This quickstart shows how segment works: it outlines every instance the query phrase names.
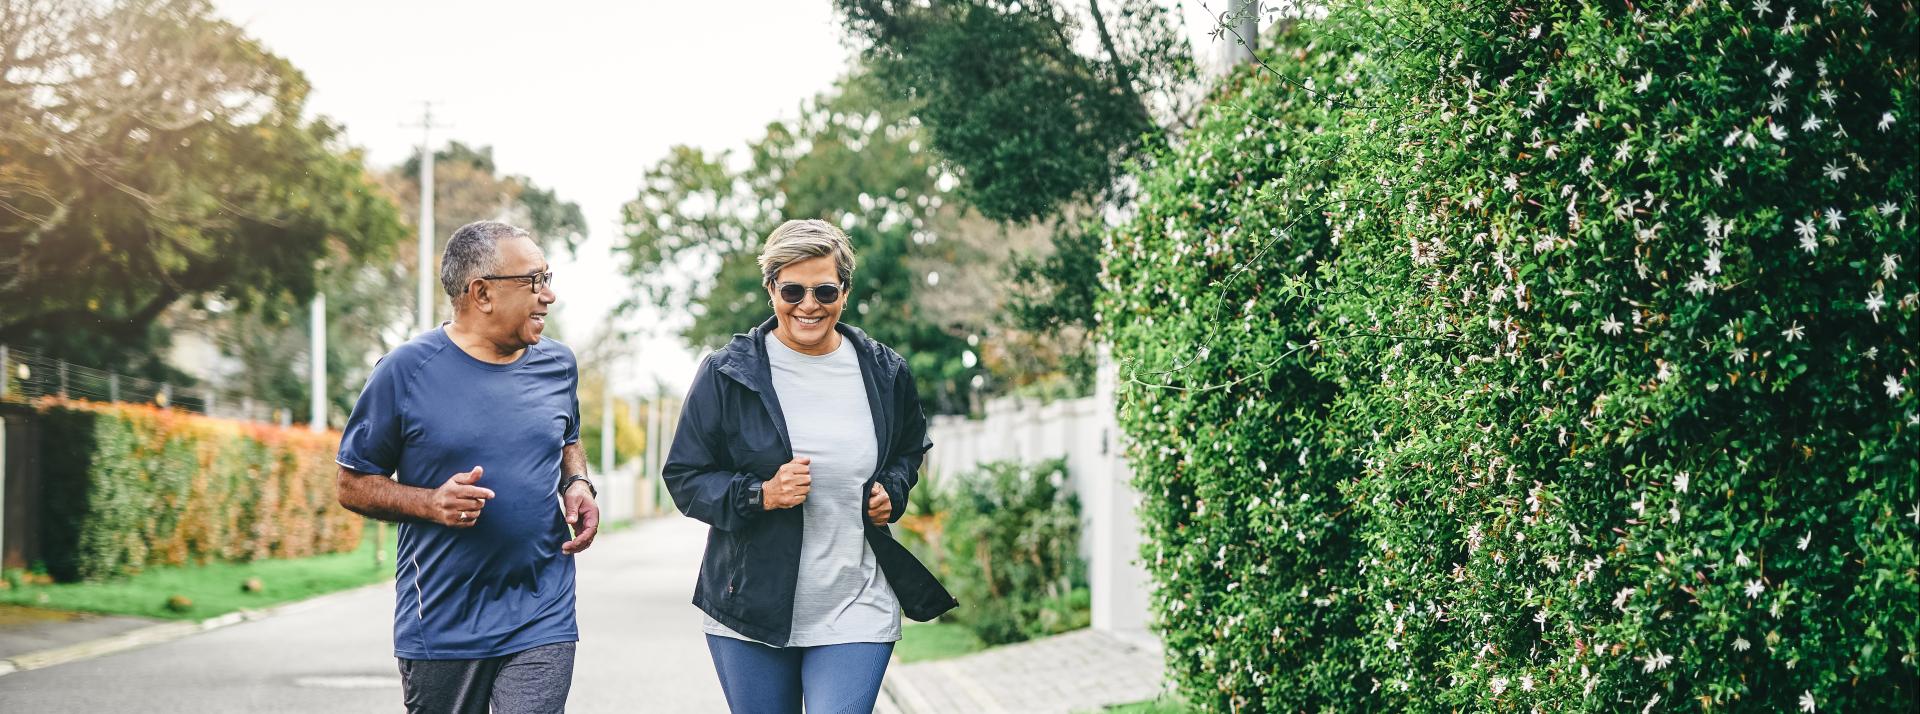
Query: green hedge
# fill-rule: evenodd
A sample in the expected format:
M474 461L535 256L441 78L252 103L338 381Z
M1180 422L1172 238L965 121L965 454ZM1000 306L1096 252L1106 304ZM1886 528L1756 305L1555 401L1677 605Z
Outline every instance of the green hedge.
M913 514L901 520L906 541L936 572L963 606L944 618L966 627L988 645L1006 644L1085 627L1090 623L1090 602L1085 561L1079 556L1081 508L1070 487L1066 462L1060 458L1029 464L990 461L915 495Z
M150 565L295 557L352 550L360 542L363 519L335 505L333 457L339 435L232 422L137 405L45 400L38 402L43 504L40 529L47 571L59 580L94 580L136 572Z
M1920 453L1916 185L1920 17L1910 3L1637 3L1632 8L1551 3L1334 5L1325 19L1297 24L1264 56L1269 67L1233 77L1182 144L1142 168L1138 213L1109 240L1102 322L1123 364L1122 424L1129 432L1172 674L1190 700L1211 710L1912 710L1920 644Z

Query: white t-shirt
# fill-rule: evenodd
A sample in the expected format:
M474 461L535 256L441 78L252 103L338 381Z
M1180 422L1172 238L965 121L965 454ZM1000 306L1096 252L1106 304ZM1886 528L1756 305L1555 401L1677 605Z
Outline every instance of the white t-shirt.
M777 336L768 335L765 340L774 388L784 414L795 457L810 457L811 490L802 506L804 526L789 646L804 647L861 642L894 642L901 638L901 616L897 598L880 570L865 536L867 494L861 491L878 466L878 445L856 350L844 339L832 353L816 356L802 354L784 345ZM753 641L707 616L704 629L709 634Z

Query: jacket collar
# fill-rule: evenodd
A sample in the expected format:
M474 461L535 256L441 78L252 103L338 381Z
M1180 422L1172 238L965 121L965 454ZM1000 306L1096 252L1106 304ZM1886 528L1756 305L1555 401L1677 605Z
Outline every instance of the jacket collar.
M770 393L772 384L769 358L767 356L766 339L778 339L771 334L777 327L777 318L771 317L748 332L735 334L729 343L715 352L714 361L718 371L757 392ZM890 376L896 366L880 355L878 345L861 330L843 322L836 322L835 329L855 350L864 370L871 376ZM878 371L885 371L884 375L870 374Z

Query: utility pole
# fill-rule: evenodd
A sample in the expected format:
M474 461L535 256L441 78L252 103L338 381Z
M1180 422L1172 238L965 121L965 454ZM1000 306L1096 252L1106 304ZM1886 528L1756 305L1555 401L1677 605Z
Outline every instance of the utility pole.
M323 431L327 428L327 394L326 354L327 346L326 296L323 291L317 291L311 303L310 336L310 410L309 429L316 432Z
M433 295L434 195L434 173L435 160L431 130L448 126L433 123L432 102L424 102L421 123L412 126L422 129L419 172L420 199L418 261L419 268L417 326L419 333L434 328L433 308L435 301Z

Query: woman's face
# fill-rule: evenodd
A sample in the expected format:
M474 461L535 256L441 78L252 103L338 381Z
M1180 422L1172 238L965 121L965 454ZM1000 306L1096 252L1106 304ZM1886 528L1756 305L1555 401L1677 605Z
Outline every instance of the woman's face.
M805 288L838 284L837 264L832 256L820 256L790 263L780 270L767 290L774 307L777 322L776 335L789 347L804 354L819 355L829 353L839 345L835 326L850 296L850 286L846 286L832 303L822 304L810 289L799 304L790 304L779 295L783 284L793 283Z

